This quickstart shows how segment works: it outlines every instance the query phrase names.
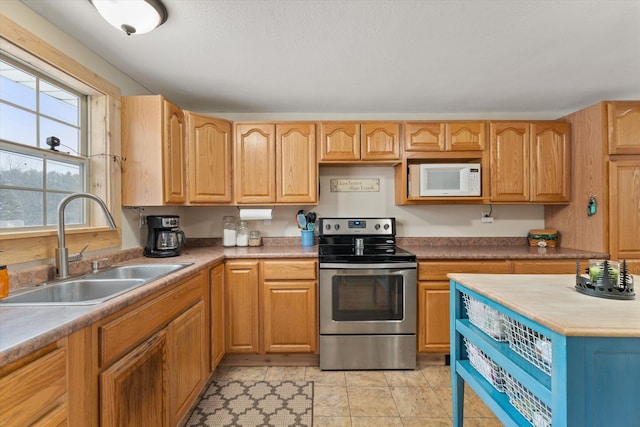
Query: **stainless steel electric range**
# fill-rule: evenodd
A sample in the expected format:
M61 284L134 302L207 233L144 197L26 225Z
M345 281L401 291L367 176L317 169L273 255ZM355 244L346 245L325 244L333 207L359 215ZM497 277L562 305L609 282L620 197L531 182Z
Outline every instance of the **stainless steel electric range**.
M319 223L319 313L320 333L319 361L321 370L394 369L416 369L416 331L417 265L416 256L396 246L395 237L396 227L395 218L320 218Z

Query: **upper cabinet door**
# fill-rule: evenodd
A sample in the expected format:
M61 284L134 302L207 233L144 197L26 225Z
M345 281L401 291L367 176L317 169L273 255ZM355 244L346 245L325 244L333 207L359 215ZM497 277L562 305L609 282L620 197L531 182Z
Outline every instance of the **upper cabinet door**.
M351 122L329 122L320 124L320 161L339 161L360 160L360 124Z
M408 122L405 126L405 142L404 147L405 151L445 151L445 127L444 123L438 122Z
M490 126L491 186L491 201L513 201L522 202L529 201L529 174L530 126L528 122L493 122Z
M276 128L276 162L277 168L276 183L277 195L276 199L278 203L317 203L318 185L318 168L316 160L316 153L315 124L309 123L277 123Z
M210 204L222 203L226 204L232 202L232 142L231 123L224 120L217 119L193 113L187 113L188 137L187 163L188 175L188 198L190 203L199 204L199 203Z
M400 160L400 123L390 123L365 123L363 126L361 144L361 160Z
M405 127L405 151L429 152L440 151L482 151L485 149L486 131L486 126L485 122L408 122Z
M640 101L630 101L628 102L612 102L607 104L608 124L609 154L640 154Z
M531 144L531 201L552 203L569 201L570 197L570 143L569 124L562 122L535 122L531 124Z
M275 183L275 124L258 124L245 123L236 125L235 156L235 186L236 204L272 204L276 202Z
M486 126L484 122L451 122L446 124L446 149L449 151L481 151L485 149L486 130Z
M164 115L163 161L164 173L164 191L165 203L184 203L186 199L185 161L184 150L184 137L185 133L184 114L182 110L165 99L163 103Z

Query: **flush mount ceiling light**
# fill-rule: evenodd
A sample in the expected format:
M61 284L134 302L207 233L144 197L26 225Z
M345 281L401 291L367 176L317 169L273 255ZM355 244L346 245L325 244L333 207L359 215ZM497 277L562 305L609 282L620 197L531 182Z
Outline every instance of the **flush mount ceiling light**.
M151 31L166 21L168 16L166 9L159 0L89 0L107 22L128 34L143 34Z

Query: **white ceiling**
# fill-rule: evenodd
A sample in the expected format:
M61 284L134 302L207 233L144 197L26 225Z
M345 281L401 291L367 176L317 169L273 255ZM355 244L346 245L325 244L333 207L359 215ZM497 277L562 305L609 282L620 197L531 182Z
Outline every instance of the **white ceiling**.
M153 92L163 94L184 109L213 113L344 113L361 114L384 113L468 113L489 115L502 112L563 114L605 99L640 99L640 0L459 0L162 0L169 13L167 22L149 34L128 36L105 23L88 0L22 0L27 5Z

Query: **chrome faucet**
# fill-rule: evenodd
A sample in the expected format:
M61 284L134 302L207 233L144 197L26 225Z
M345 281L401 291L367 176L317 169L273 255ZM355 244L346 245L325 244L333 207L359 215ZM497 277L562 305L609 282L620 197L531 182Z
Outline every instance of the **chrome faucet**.
M86 245L79 253L72 255L68 255L68 250L65 246L65 231L64 210L68 203L79 198L87 198L95 201L101 208L104 214L110 229L116 229L116 225L103 200L93 194L87 193L73 193L61 200L58 206L58 226L57 230L58 238L58 246L55 253L57 273L57 277L62 279L69 277L69 261L78 261L82 259L82 254L88 245Z

